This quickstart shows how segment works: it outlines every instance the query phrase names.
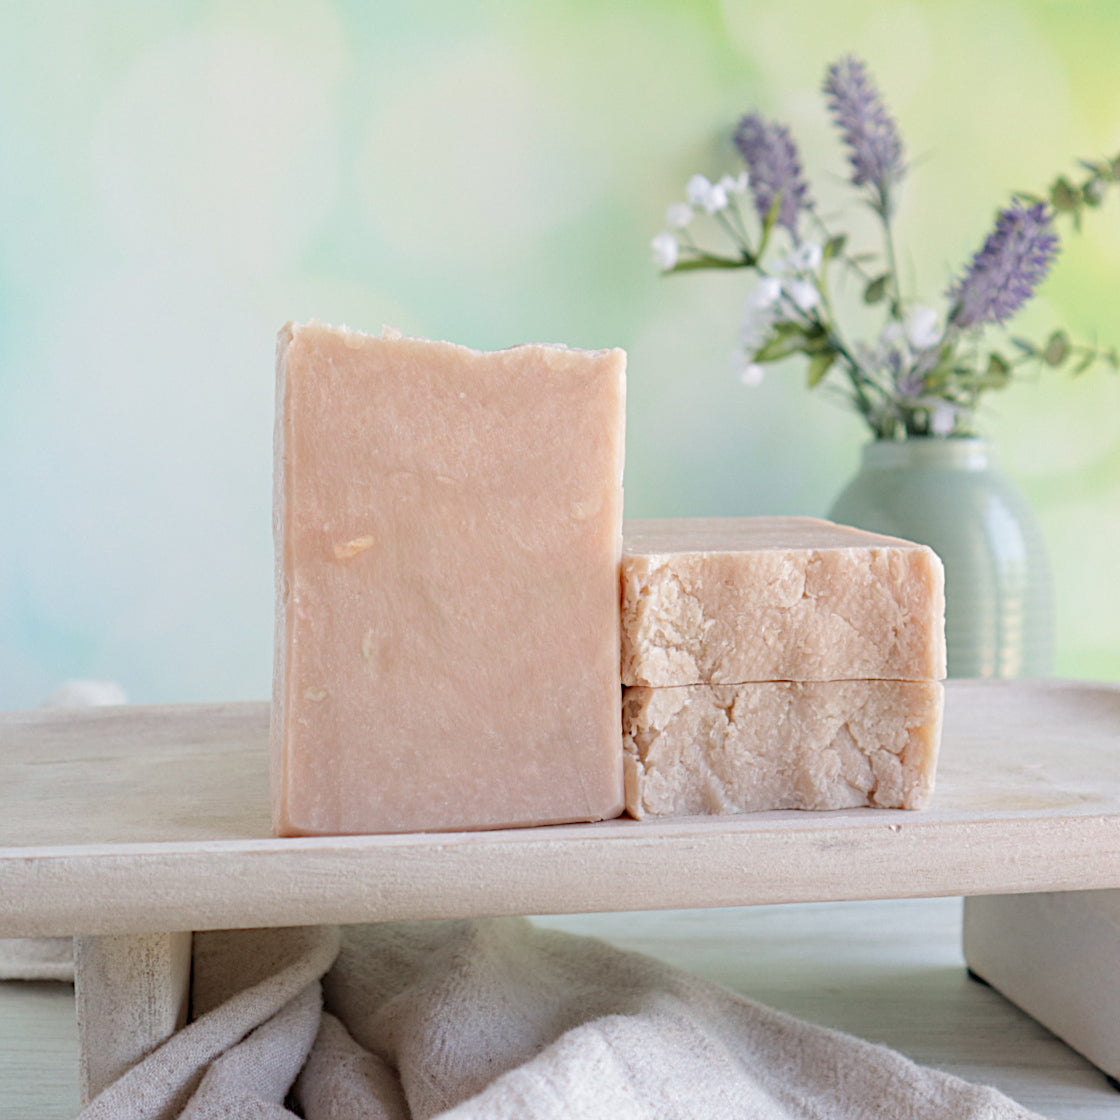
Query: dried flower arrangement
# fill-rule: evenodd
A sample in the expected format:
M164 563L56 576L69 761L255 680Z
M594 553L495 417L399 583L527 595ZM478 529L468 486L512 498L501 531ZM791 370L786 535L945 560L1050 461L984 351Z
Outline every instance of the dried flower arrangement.
M664 272L748 268L758 279L749 297L736 353L744 383L758 384L765 365L800 353L807 359L809 387L829 383L859 412L878 439L975 435L975 413L982 393L1005 387L1026 364L1085 370L1099 359L1116 370L1120 365L1116 350L1074 343L1064 330L1055 330L1042 345L1016 336L992 342L984 337L990 328L1004 326L1034 294L1059 253L1056 217L1069 216L1078 228L1085 209L1100 206L1110 185L1120 182L1120 158L1080 163L1087 175L1079 185L1059 177L1043 199L1020 191L999 214L994 229L962 274L948 287L945 316L909 298L901 285L892 223L899 187L908 170L898 129L861 59L846 55L828 68L823 85L829 111L848 149L851 182L877 217L883 232L882 254L850 254L847 235L828 228L812 198L790 130L753 112L740 120L733 139L747 171L714 182L699 173L687 183L687 201L670 205L666 216L669 229L652 240L654 260ZM838 320L830 287L832 270L839 267L858 278L865 304L883 304L887 321L873 344L849 341ZM732 253L707 251L696 242L694 232L700 216L707 216L735 248ZM754 217L740 202L750 193Z

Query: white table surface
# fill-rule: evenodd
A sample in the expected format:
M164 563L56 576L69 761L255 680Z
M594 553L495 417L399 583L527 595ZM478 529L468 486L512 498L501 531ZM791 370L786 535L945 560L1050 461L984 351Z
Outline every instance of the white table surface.
M893 1046L914 1059L968 1079L995 1085L1028 1107L1053 1120L1120 1120L1120 1094L1093 1067L995 992L967 978L960 948L960 900L940 899L815 903L735 909L560 916L538 919L554 927L601 936L623 947L644 951L800 1017ZM77 1042L71 988L63 984L0 982L0 1116L14 1120L63 1120L77 1115Z
M1120 888L1120 685L1083 682L947 681L944 732L933 804L922 812L861 808L818 813L790 811L442 833L274 838L269 827L268 706L262 703L128 707L0 714L0 936L95 935L510 914L699 907Z

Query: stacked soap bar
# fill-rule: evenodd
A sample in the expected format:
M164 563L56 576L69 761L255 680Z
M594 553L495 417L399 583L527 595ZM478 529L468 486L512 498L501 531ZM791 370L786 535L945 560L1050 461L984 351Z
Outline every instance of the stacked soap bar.
M831 809L864 805L921 809L931 797L940 734L945 668L943 569L937 555L924 546L808 518L627 521L622 566L622 678L627 810L634 816L742 812L778 808Z
M379 338L315 323L285 328L279 342L276 448L277 639L272 721L273 827L282 835L493 828L603 819L623 811L618 665L625 355L620 351L585 352L550 346L526 346L494 353L391 335Z

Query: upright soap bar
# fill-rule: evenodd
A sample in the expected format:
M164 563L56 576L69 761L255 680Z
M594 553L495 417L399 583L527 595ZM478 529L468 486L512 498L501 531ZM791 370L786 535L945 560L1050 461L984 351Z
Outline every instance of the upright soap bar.
M862 806L914 809L926 808L932 794L942 724L943 686L939 681L856 680L813 682L753 682L736 685L626 688L623 705L627 808L634 817L738 813L778 809L826 810Z
M313 322L285 327L279 339L275 478L277 629L272 725L273 825L280 835L475 829L603 819L620 814L623 802L618 662L625 354L533 345L492 353L394 335L378 338Z
M699 683L726 684L765 680L936 679L945 675L944 580L940 558L928 547L811 518L764 517L756 518L641 520L625 522L622 570L622 677L627 685L673 686Z

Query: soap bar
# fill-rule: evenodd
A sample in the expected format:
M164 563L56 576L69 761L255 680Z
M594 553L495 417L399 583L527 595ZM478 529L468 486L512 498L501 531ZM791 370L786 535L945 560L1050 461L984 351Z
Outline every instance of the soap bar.
M864 806L923 809L932 795L943 713L943 687L940 682L867 680L822 682L753 682L736 685L700 685L659 688L635 687L624 690L623 709L627 810L633 817L738 813L776 809L828 810Z
M389 334L381 338L315 323L285 327L279 339L275 481L277 628L271 736L274 828L279 835L452 830L521 826L610 818L622 812L618 586L621 534L625 354L532 344L492 353Z
M622 679L628 685L674 686L700 683L725 684L765 680L936 679L945 676L944 579L941 561L929 547L812 518L763 517L718 519L629 520L625 523L622 569Z

